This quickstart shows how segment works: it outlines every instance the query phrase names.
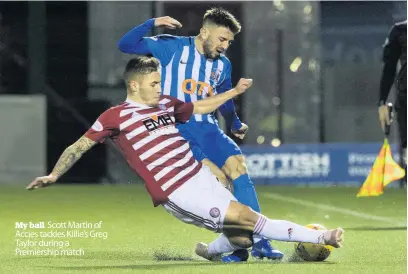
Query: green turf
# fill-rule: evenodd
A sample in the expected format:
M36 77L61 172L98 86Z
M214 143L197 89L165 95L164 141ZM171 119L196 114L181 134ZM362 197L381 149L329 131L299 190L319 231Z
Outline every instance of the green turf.
M104 186L100 185L58 185L48 188L29 192L20 187L2 185L0 189L0 273L125 273L129 272L144 273L271 273L381 273L407 273L406 262L407 258L406 233L406 191L399 189L387 189L383 196L368 198L355 198L357 188L306 188L284 187L257 187L263 213L271 218L290 220L301 224L319 223L329 227L342 226L346 231L346 239L344 248L335 250L325 262L315 263L299 262L288 260L293 251L294 243L274 242L274 246L285 252L285 259L281 262L253 261L233 265L207 262L193 255L193 248L198 241L210 242L217 234L193 226L184 224L168 214L161 207L153 208L150 199L141 185ZM15 256L16 244L16 230L15 225L16 221L21 222L76 221L103 222L101 231L108 232L108 239L68 238L71 248L84 248L85 256ZM372 220L342 212L307 206L301 206L290 202L274 200L268 194L279 194L284 196L362 213L389 218L385 220Z

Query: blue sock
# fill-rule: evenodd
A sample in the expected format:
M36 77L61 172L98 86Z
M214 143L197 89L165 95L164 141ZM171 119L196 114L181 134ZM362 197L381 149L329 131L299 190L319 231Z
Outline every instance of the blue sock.
M234 180L233 181L234 191L234 195L240 203L241 203L248 206L257 212L260 212L260 208L257 196L255 190L254 186L248 174L244 174Z

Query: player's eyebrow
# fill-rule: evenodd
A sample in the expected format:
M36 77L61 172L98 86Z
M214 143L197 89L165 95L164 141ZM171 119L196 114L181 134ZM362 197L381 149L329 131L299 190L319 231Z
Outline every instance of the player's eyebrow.
M223 36L220 36L221 39L225 40L229 40L231 42L235 41L234 40L234 38L230 40L229 39Z
M152 84L157 84L161 83L161 81L153 81Z

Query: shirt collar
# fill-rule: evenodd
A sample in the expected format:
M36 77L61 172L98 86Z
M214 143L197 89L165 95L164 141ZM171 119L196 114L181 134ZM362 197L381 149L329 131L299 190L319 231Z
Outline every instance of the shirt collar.
M143 108L149 107L149 106L145 104L141 104L134 101L128 98L127 98L125 102L131 104L133 106L135 106Z

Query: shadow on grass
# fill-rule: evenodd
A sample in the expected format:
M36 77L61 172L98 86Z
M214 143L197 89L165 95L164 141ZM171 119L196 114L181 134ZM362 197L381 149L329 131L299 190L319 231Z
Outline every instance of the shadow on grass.
M177 252L171 251L170 251L167 249L161 249L159 250L155 250L153 253L153 259L157 261L193 261L193 260L192 256L190 256L182 254L177 254Z
M113 269L111 270L120 269L124 269L147 270L151 270L164 269L182 267L189 267L198 266L200 267L216 265L216 264L209 262L202 263L198 262L190 262L173 264L171 263L157 263L133 265L129 265L99 266L84 266L62 267L56 267L42 266L45 268L57 270L68 270L77 271L84 270L82 271L97 270L104 270Z
M296 253L292 253L291 255L288 255L287 263L294 264L313 264L317 265L320 264L324 265L331 264L337 264L336 262L328 261L315 261L317 262L310 261L306 261L300 258Z
M164 256L159 252L155 253L159 262L146 263L142 264L122 265L112 265L78 266L55 267L49 266L36 266L44 268L63 271L64 270L78 271L101 270L107 270L124 269L147 270L169 269L173 268L196 267L212 267L227 266L231 264L219 262L210 262L206 261L196 260L190 257L186 257L177 255L171 257L165 254ZM302 264L327 265L337 264L338 263L329 261L317 262L307 262L295 256L290 256L288 260L280 261L272 261L268 260L258 261L250 261L246 262L236 263L235 264L241 265L243 264L247 265L284 264ZM173 260L173 263L168 262Z
M149 264L131 265L104 266L84 266L62 267L38 266L39 267L63 271L63 270L82 271L80 270L86 271L93 270L124 269L147 270L152 270L165 269L185 267L203 267L224 266L231 265L225 263L217 262L213 262L191 261L193 262L177 263L157 263L159 262ZM299 261L295 262L280 262L283 264L317 264L324 265L337 264L334 262L327 261L319 262L312 262ZM269 264L274 264L274 262L266 261L248 261L250 262L235 263L238 264L252 265Z
M82 257L78 256L74 257L70 257L70 259L90 259L109 260L113 262L116 260L132 260L135 262L141 262L140 264L112 265L98 265L76 266L48 266L50 265L35 266L38 268L48 269L54 271L71 271L110 270L125 269L148 270L172 269L190 267L213 267L226 266L230 264L219 262L211 262L197 259L190 255L186 255L171 249L161 248L153 251L153 253L149 253L133 251L95 251L89 252L89 256ZM236 264L255 265L262 265L267 264L271 265L276 264L319 264L321 265L336 264L336 262L327 261L319 262L307 262L297 257L294 254L290 255L288 253L288 257L282 261L262 260L251 260L247 262L238 263ZM55 257L42 257L42 259L49 259L62 258L67 259L67 256Z
M151 259L151 254L141 253L137 251L86 251L86 256L66 256L62 255L58 256L54 256L50 255L46 256L33 256L17 257L13 259L18 260L33 260L46 259L59 260L57 259L64 260L68 259L79 260L92 260L96 259L113 260L147 260Z
M390 231L403 230L407 230L407 228L406 226L403 226L399 227L359 227L349 228L345 228L343 229L347 232L348 231Z

